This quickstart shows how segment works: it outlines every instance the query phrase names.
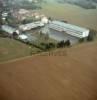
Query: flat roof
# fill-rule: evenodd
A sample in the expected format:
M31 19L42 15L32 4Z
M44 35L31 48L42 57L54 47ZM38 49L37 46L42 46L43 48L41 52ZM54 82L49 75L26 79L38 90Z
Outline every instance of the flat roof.
M6 25L2 25L1 27L3 31L4 31L10 34L14 34L12 33L16 31L16 29L10 26Z
M41 21L37 21L37 22L30 23L21 25L18 27L21 29L27 30L28 29L35 28L40 26L44 26L44 25Z
M66 23L59 21L55 21L57 20L53 21L52 20L51 24L56 24L62 27L64 27L68 29L75 30L81 32L88 31L89 29L81 27L74 25Z

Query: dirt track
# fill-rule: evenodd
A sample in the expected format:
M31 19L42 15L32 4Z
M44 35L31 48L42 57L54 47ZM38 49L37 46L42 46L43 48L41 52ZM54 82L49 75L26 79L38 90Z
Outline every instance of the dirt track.
M37 56L23 60L20 61L3 64L0 65L0 100L97 100L97 42L94 43L84 44L83 44L79 46L76 46L67 50L64 50L64 56Z

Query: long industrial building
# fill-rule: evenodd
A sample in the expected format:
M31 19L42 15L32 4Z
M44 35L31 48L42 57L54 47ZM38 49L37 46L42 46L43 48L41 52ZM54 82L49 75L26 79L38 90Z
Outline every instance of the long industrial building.
M35 28L44 26L44 25L41 21L37 21L37 22L30 23L21 25L20 24L19 29L23 31L27 31Z
M70 24L59 21L51 21L48 26L50 28L58 31L67 33L68 34L74 36L78 38L83 38L88 37L89 33L89 29L84 28L80 27Z
M20 34L19 30L17 30L17 29L7 25L3 25L2 24L1 29L7 33L7 34L11 35L15 32L18 34Z

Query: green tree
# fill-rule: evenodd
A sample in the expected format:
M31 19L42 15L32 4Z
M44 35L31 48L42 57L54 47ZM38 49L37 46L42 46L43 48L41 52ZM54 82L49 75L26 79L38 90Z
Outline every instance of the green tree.
M97 32L96 30L92 29L90 29L90 32L88 38L87 36L87 41L92 41L96 38Z

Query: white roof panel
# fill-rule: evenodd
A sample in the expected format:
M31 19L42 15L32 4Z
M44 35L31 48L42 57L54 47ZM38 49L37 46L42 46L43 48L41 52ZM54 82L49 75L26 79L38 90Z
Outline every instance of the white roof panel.
M3 31L4 31L10 34L14 34L12 33L16 31L16 29L10 26L6 25L2 25L1 27Z
M65 27L69 29L75 30L81 32L87 31L89 29L84 28L74 25L62 22L58 21L54 21L50 22L64 27Z
M24 40L29 38L26 36L26 35L22 34L23 35L19 35L19 39L20 39Z
M79 38L84 38L88 36L89 34L89 29L88 29L74 25L62 22L58 21L51 21L49 24L49 28L51 28L58 31L65 32L68 34L73 35L71 36L75 36Z

